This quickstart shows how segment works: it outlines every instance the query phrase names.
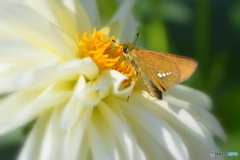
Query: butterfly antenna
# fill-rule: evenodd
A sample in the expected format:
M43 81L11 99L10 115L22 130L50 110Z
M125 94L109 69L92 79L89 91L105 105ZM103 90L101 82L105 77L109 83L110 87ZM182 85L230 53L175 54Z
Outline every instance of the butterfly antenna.
M136 38L133 44L135 44L138 38L139 34L140 33L137 33Z
M113 38L112 40L113 42L118 44L120 43L116 42Z

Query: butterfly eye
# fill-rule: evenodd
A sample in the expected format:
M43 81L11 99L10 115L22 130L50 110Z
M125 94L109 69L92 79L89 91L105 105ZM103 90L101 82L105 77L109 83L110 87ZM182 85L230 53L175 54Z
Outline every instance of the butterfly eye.
M123 53L127 53L127 47L123 47L123 50L122 48Z

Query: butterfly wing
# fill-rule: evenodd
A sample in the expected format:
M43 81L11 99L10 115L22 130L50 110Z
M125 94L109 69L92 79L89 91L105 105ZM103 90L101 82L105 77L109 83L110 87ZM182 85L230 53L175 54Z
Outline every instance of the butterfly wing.
M191 58L183 56L176 55L162 52L150 51L153 52L155 54L162 56L169 59L177 65L179 69L179 78L178 83L179 83L187 79L193 74L196 69L198 65L198 62L195 60Z
M165 57L155 53L155 51L143 50L142 51L138 51L133 54L137 60L134 61L135 64L133 65L141 75L146 86L150 93L156 96L156 88L161 91L167 92L172 86L179 82L179 69L177 65L172 61L169 59Z

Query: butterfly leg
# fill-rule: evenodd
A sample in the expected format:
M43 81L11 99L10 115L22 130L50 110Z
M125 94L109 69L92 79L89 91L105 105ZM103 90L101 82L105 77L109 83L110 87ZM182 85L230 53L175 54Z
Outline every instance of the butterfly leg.
M121 56L117 63L115 64L114 69L118 69L116 68L120 65L124 58L124 56Z
M152 83L153 82L146 78L143 78L144 84L146 87L148 92L151 96L155 97L160 100L162 100L162 92Z

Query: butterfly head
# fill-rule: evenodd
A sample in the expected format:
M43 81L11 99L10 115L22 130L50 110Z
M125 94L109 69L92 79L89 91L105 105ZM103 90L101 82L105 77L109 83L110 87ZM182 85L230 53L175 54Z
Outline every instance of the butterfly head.
M137 50L141 47L139 47L132 43L122 43L121 45L123 54L125 55L130 54L130 56L132 52Z

